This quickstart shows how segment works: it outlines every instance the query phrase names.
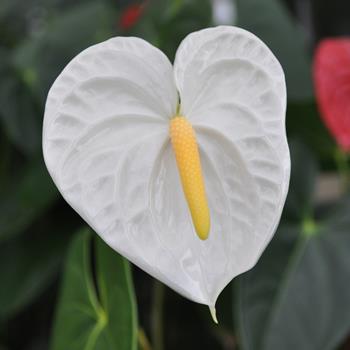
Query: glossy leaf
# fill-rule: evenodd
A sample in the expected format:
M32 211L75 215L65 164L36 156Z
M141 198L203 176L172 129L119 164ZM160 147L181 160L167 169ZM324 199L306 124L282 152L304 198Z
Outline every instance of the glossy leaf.
M303 228L298 225L281 227L272 243L263 256L261 260L253 270L241 277L239 282L238 313L242 346L243 350L252 349L272 350L276 349L325 350L332 350L336 348L346 335L350 328L350 310L348 300L350 293L350 287L347 281L350 274L350 256L348 250L350 243L350 218L348 214L350 209L350 199L348 198L323 222L316 226L311 222L304 222Z
M275 0L237 0L237 25L249 30L262 39L270 48L277 57L285 70L288 94L288 100L302 100L312 98L312 89L310 67L310 60L306 53L303 33L299 29L296 24L281 3L281 1Z
M350 152L350 109L349 105L350 95L350 38L340 38L336 39L327 39L322 41L317 48L314 61L314 78L316 95L322 117L326 125L341 148L345 151Z
M128 262L116 253L100 240L95 243L96 284L93 280L91 245L91 236L89 230L85 230L76 237L71 246L67 258L60 299L58 305L53 335L52 350L91 350L95 349L112 350L131 350L136 349L136 341L137 321L135 299L133 290L130 270Z
M22 232L37 218L47 210L50 206L58 197L58 193L51 180L46 170L42 161L34 162L25 168L19 173L17 178L13 183L0 198L0 241L6 239Z

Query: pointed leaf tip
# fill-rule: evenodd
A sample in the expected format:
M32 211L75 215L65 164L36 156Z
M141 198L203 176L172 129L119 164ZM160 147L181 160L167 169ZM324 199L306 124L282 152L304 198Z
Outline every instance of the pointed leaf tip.
M215 324L218 324L218 318L217 320L216 310L215 306L209 306L210 313L213 320Z

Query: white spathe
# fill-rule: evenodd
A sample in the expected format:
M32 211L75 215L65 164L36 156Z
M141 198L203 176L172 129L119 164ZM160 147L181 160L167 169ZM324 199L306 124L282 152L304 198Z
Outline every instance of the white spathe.
M43 131L43 149L46 165L57 187L65 199L111 247L150 274L191 300L213 306L223 288L236 276L253 267L276 230L287 194L290 172L290 160L285 131L286 90L283 70L277 60L265 44L254 35L240 28L223 26L203 30L187 35L177 51L174 68L163 53L142 39L130 37L116 37L86 49L71 61L53 84L47 98ZM197 136L211 215L211 229L208 240L202 242L194 232L192 221L182 189L169 137L169 121L176 113L179 94L181 102L181 114L188 118L193 125Z

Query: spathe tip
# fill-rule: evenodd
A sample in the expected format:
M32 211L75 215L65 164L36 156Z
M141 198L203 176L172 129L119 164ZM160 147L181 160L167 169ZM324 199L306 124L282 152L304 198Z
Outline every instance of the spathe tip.
M209 306L210 313L213 320L215 324L218 324L218 318L217 320L216 310L215 306Z

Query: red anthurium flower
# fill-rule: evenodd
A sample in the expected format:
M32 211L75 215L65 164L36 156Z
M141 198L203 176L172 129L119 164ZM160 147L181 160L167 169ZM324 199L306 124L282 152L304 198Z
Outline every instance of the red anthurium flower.
M142 3L138 3L140 4L134 4L130 5L122 12L119 23L120 28L127 30L133 27L138 21L143 12L144 8L144 4Z
M350 38L339 38L337 39L327 39L322 41L317 48L314 60L314 78L316 94L317 99L322 117L327 127L330 131L343 151L350 152Z

